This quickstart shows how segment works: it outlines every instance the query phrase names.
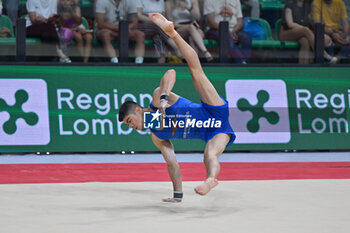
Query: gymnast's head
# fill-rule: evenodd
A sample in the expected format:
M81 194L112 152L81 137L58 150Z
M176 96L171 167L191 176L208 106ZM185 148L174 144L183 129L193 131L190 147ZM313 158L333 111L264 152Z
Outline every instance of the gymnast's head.
M119 116L118 121L123 122L130 127L136 130L142 130L143 128L143 108L138 104L132 101L125 101L121 106L119 110Z

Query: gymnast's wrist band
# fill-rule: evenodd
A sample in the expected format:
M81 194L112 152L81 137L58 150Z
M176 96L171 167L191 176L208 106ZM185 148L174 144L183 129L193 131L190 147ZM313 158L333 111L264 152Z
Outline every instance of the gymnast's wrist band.
M169 95L168 95L164 93L162 95L161 93L160 100L160 101L164 100L168 101L169 99Z
M174 191L174 196L172 197L176 198L181 199L183 198L183 192L180 192Z

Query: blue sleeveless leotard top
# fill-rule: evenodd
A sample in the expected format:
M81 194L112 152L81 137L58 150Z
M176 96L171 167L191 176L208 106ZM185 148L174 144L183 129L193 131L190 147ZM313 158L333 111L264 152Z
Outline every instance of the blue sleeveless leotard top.
M228 102L224 99L225 104L221 106L212 106L202 102L201 104L195 103L183 97L179 97L179 99L172 105L166 109L166 116L163 122L163 129L150 129L158 138L166 140L167 139L200 139L207 142L218 133L225 133L230 134L231 138L229 143L226 145L230 145L235 139L235 135L229 123L228 115L229 117ZM151 103L150 106L155 112L158 109Z

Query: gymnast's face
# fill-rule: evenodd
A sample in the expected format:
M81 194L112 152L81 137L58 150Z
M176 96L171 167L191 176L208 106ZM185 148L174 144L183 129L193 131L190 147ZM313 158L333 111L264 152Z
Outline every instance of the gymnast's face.
M127 115L124 117L123 122L130 127L136 130L142 130L143 128L142 110L140 107L136 107L135 110L135 112Z

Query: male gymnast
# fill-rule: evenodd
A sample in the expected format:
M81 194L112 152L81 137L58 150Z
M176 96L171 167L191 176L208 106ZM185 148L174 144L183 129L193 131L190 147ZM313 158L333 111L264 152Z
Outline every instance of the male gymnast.
M204 153L204 161L207 172L207 179L193 190L200 195L205 195L218 184L217 178L220 170L220 165L218 159L228 145L232 144L235 138L235 135L229 123L229 115L228 102L219 95L216 90L203 71L197 54L193 48L175 31L173 23L169 21L160 14L153 13L148 16L156 24L168 35L173 39L184 57L188 64L194 86L201 100L201 104L194 103L172 92L176 79L176 74L174 70L169 70L165 73L160 82L160 86L155 89L153 93L153 99L149 108L143 108L135 102L129 101L123 103L119 111L119 121L122 121L130 127L137 130L143 130L143 113L146 111L159 111L162 116L161 129L151 129L151 134L152 140L155 145L161 152L168 166L168 172L172 181L174 194L172 198L163 199L164 202L181 202L183 197L182 182L182 177L179 165L177 161L173 146L170 139L201 139L205 141L206 145ZM165 128L164 122L169 122L169 118L173 122ZM179 124L182 119L186 124ZM197 124L198 120L202 122ZM166 120L167 116L171 116Z

